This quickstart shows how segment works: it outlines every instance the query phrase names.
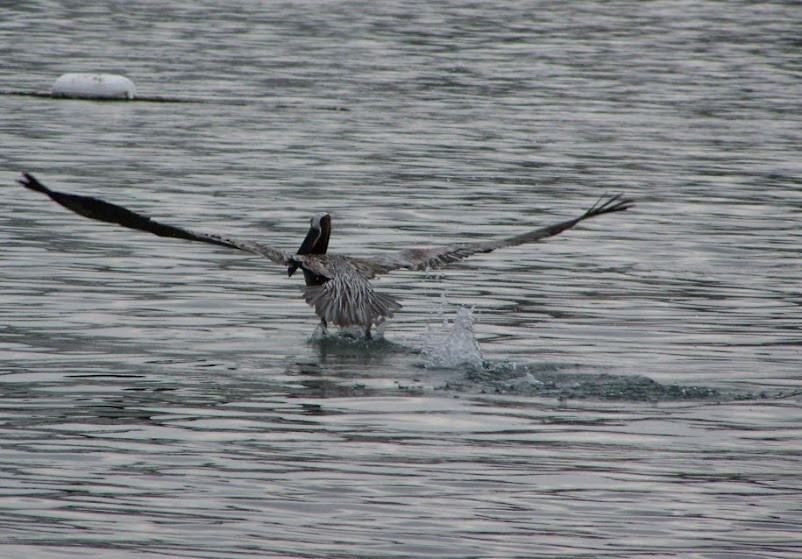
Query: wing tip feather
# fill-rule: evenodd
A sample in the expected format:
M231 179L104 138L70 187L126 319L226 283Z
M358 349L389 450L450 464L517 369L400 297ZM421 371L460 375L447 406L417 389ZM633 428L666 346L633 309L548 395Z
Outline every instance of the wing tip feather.
M614 212L625 211L635 206L635 198L625 197L624 193L618 193L613 195L605 193L588 209L583 217L585 218Z
M17 182L24 187L34 191L40 192L45 194L49 194L50 190L37 179L30 172L22 171L22 178L18 179L17 178Z

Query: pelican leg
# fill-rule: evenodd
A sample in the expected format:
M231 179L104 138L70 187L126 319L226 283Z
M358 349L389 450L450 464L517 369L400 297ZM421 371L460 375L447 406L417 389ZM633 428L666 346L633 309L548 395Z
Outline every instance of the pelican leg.
M371 327L370 323L366 328L365 333L365 339L368 340L372 340Z
M327 324L326 320L325 319L321 319L321 321L320 326L322 335L324 336L328 335Z

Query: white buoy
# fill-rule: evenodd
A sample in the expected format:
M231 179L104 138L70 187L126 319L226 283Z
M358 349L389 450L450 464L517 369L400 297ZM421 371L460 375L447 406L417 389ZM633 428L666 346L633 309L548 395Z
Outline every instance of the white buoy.
M92 99L134 99L136 92L135 86L132 81L124 76L109 74L77 73L66 73L57 78L52 86L51 92L53 97L62 97Z

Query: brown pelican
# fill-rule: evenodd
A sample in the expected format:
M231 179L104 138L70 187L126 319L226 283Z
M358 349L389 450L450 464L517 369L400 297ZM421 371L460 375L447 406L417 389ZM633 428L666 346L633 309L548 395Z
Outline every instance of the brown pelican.
M303 289L304 298L321 320L322 330L325 334L328 323L341 327L358 326L365 328L365 337L370 338L372 326L380 324L402 306L394 297L375 292L369 281L378 275L399 269L415 270L438 269L477 253L486 253L496 249L534 242L560 233L587 219L609 213L624 211L633 206L633 200L618 195L602 198L578 217L502 239L459 244L430 248L413 248L372 258L364 258L327 254L331 228L331 216L326 213L315 215L311 220L310 228L298 251L290 253L256 241L236 239L220 235L197 232L161 223L117 205L92 197L54 191L44 185L29 173L23 173L23 178L18 181L24 187L44 194L71 211L89 218L115 224L165 237L172 237L227 247L260 255L279 265L286 266L289 277L300 268L303 272L306 285Z

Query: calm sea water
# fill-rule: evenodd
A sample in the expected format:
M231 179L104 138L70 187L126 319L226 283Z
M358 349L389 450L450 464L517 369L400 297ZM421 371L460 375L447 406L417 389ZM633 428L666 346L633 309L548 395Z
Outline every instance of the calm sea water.
M0 174L4 196L0 227L0 550L3 558L470 557L619 557L790 558L802 555L802 40L802 8L795 2L510 2L467 4L444 2L41 2L7 3L0 21ZM315 339L316 318L299 296L299 280L266 261L210 246L167 240L81 219L13 183L24 169L58 189L96 195L179 225L297 248L312 212L330 211L335 221L331 251L360 255L507 235L577 215L604 193L623 191L639 200L632 212L602 217L544 243L480 255L438 273L392 273L376 283L406 305L370 345L343 335ZM187 103L70 101L7 93L46 91L58 75L70 71L113 72L130 76L143 98L170 97Z

